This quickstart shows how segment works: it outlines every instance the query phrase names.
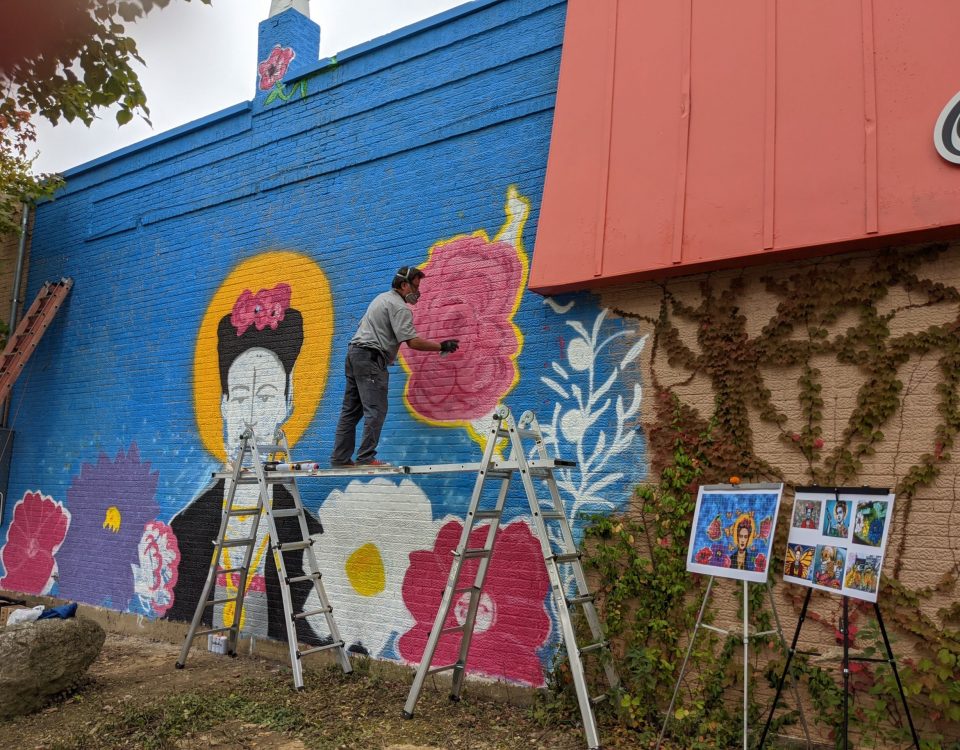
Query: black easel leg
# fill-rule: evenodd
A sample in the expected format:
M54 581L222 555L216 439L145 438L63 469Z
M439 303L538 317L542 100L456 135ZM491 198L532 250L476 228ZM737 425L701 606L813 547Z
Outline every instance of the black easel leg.
M850 673L848 628L849 629L849 598L843 595L842 600L842 609L841 632L843 639L843 658L842 662L843 680L843 749L848 750L849 704L849 677Z
M772 721L777 704L781 695L792 660L795 654L802 625L805 619L808 607L812 594L813 588L807 588L807 592L802 607L795 632L787 655L787 659L782 673L780 677L774 699L765 725L761 734L757 750L762 750Z
M914 745L917 750L921 750L918 736L913 723L911 714L899 675L896 663L883 621L880 609L878 604L874 601L874 610L885 645L888 658L888 662L893 672L899 691L907 717Z

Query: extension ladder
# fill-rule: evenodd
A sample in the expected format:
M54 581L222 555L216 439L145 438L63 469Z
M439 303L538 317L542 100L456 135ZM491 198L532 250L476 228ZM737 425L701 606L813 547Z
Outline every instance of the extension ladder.
M282 598L287 639L296 690L303 690L302 658L310 654L333 649L338 664L346 674L352 671L346 648L333 617L332 609L323 586L306 520L305 513L295 476L272 470L278 467L275 462L265 462L261 456L280 453L292 461L286 437L279 431L273 444L256 444L252 431L248 428L241 437L241 444L231 472L225 477L228 490L211 566L176 667L183 669L194 637L228 632L226 652L235 657L240 630L243 604L261 517L265 517L268 524L269 543L276 565ZM297 620L324 614L332 643L300 650L296 628ZM321 605L318 610L293 612L290 584L310 581ZM205 610L209 607L233 604L233 622L229 625L199 630ZM239 582L235 595L219 599L211 598L219 575L239 575ZM299 538L288 541L279 540L276 521L280 518L296 518L299 523ZM305 575L291 577L287 575L284 555L289 552L306 554ZM255 484L259 487L257 505L236 506L235 502L238 485ZM283 485L293 498L293 508L274 509L269 492L271 485ZM253 516L248 536L227 539L230 520L241 516ZM236 550L244 555L239 566L223 568L223 550Z
M45 282L28 310L9 339L0 360L0 406L4 403L9 396L13 386L24 367L73 285L72 278L63 278L55 282Z
M527 410L516 423L508 408L500 406L494 415L463 528L437 615L404 708L404 717L411 718L426 677L444 671L453 670L450 698L458 701L463 685L469 649L486 574L491 560L509 486L514 475L519 474L529 505L535 534L539 539L549 579L589 749L599 748L599 738L592 705L606 698L606 694L593 698L588 694L583 659L584 655L608 649L581 562L554 475L555 468L576 465L572 462L549 458L536 417ZM457 662L433 668L431 663L440 638L453 632L460 635L460 646ZM570 609L581 606L593 641L582 648L578 646ZM470 596L463 625L448 628L447 621L456 597ZM468 548L474 523L489 522L484 545L477 548ZM473 583L460 584L464 561L479 558L479 565ZM602 658L602 666L612 691L619 687L619 676L608 658ZM479 508L488 481L496 488L496 502L492 508ZM495 447L504 437L510 440L510 457L505 461L495 459ZM568 597L560 566L571 566L576 591ZM544 480L549 493L548 505L541 504L535 485L535 480ZM429 473L451 469L445 467L405 467L408 473ZM523 440L532 439L536 458L528 460ZM561 549L554 549L554 538Z

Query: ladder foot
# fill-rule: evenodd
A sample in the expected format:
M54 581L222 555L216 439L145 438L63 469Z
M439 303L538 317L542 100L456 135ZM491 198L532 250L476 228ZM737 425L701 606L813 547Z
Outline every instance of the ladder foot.
M460 702L461 698L459 695L451 693L448 698L453 702Z
M413 719L414 714L403 709L402 714L404 719L408 720Z
M299 686L295 689L299 692L304 692L305 690L305 686Z
M176 662L175 667L177 669L183 669L185 666L185 664L181 662Z
M232 658L237 658L238 655L236 651L230 651L232 652L228 652L227 655Z

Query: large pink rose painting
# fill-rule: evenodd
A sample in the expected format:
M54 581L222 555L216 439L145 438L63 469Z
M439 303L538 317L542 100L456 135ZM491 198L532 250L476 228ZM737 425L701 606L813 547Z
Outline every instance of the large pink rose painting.
M47 593L53 586L56 567L55 556L66 536L70 523L70 514L61 503L39 492L27 491L14 507L12 520L8 530L6 543L0 552L0 557L5 573L4 577L0 579L0 589L33 594Z
M548 641L551 624L546 608L549 580L539 543L524 520L503 526L498 533L480 601L466 671L534 686L544 685L543 667L537 652ZM453 520L441 527L432 550L413 551L402 587L402 598L416 624L398 639L398 650L401 658L408 663L420 663L436 616L453 560L451 553L457 546L463 527L461 522ZM460 645L459 634L451 633L440 638L432 663L436 665L453 663L457 658ZM454 601L444 628L454 628L464 623L469 602L467 593ZM465 560L459 587L465 589L473 584L480 560ZM489 527L481 525L472 531L469 547L482 547Z
M459 351L444 356L402 348L402 363L409 373L404 395L407 406L415 416L429 423L444 426L468 426L488 416L517 382L519 375L516 361L522 345L522 335L513 320L527 281L528 259L522 247L522 231L529 213L529 202L512 186L508 189L505 207L506 221L494 239L490 240L484 231L439 242L431 248L427 263L421 267L426 275L419 286L423 297L413 309L415 325L420 336L431 340L460 339Z

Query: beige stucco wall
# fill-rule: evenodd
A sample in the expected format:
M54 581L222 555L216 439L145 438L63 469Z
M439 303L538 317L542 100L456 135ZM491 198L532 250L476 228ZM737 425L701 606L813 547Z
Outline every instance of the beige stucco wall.
M716 392L707 372L669 363L663 346L658 346L655 325L665 298L696 308L702 304L705 284L717 295L734 295L749 341L778 320L783 295L770 291L770 281L784 283L793 277L796 289L803 289L802 275L811 272L833 278L838 293L864 280L879 254L872 252L635 284L603 292L601 304L638 321L642 332L651 334L651 344L644 349L644 423L655 423L655 386L666 387L706 419L714 413ZM939 477L909 500L901 497L896 505L884 566L884 575L897 579L910 590L926 592L918 599L920 612L939 627L957 629L957 622L944 622L942 610L957 601L960 589L955 582L960 565L960 456L941 461ZM754 454L779 470L787 485L778 538L783 539L786 515L793 502L792 485L814 484L812 471L842 438L867 373L856 365L842 363L832 354L813 357L811 364L820 370L823 405L821 461L812 466L789 436L803 427L803 414L798 400L800 367L760 366L760 374L775 406L788 417L783 427L763 420L755 408L748 413ZM903 386L901 405L883 426L883 438L873 455L865 456L856 478L843 484L894 488L920 456L936 451L935 427L941 421L939 384L943 381L937 362L940 352L912 355L897 371ZM891 339L960 320L958 301L930 301L926 294L898 283L885 290L876 306L879 314L888 315ZM812 606L819 621L805 624L800 647L839 656L840 648L830 630L840 617L840 597L816 594ZM918 279L960 290L960 242L915 270ZM895 603L879 599L899 658L917 656L917 638L896 625ZM776 586L780 612L789 637L793 632L805 590L788 584ZM719 621L739 630L738 598L733 584L726 582L715 600ZM669 312L684 344L695 354L702 353L696 323ZM926 712L915 707L914 716L923 727L960 740L960 726L944 719L931 722ZM843 333L858 321L858 309L853 305L826 327L831 338ZM906 256L918 248L901 248L896 252ZM860 616L861 625L870 617L868 608ZM804 338L807 331L798 330L792 336Z

